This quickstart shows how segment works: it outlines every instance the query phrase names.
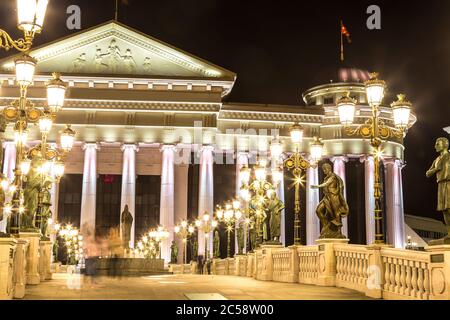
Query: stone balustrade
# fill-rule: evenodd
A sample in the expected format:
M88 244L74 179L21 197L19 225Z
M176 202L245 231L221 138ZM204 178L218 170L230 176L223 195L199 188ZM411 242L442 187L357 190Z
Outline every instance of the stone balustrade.
M369 297L391 300L406 299L425 300L450 299L450 246L435 246L427 248L426 252L398 249L385 245L355 245L347 244L347 240L326 240L319 240L317 245L307 246L293 246L286 248L279 246L263 246L254 252L226 259L213 259L212 273L218 275L230 275L252 277L258 280L297 283L340 287L358 291Z

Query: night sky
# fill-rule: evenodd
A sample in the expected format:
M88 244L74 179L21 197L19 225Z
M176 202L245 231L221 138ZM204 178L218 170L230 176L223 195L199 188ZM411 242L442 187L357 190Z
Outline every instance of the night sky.
M385 102L392 102L396 93L404 92L413 103L418 122L410 131L406 139L406 166L403 172L405 213L440 218L436 211L436 180L425 178L425 173L436 155L433 147L435 138L448 135L441 129L450 125L450 1L442 0L414 1L360 1L352 0L332 1L326 0L316 1L284 0L271 1L255 0L173 0L167 1L130 0L122 2L119 21L161 40L237 73L239 79L227 101L303 105L301 93L310 87L329 82L339 64L339 18L343 19L353 41L347 48L347 64L380 73L382 78L387 81L391 94ZM73 4L80 5L82 12L82 28L88 28L112 19L114 15L114 0L50 0L44 33L36 39L35 46L75 32L66 28L66 8ZM0 5L1 27L18 35L14 0L1 0ZM366 8L372 4L380 5L382 15L382 30L372 31L366 28Z

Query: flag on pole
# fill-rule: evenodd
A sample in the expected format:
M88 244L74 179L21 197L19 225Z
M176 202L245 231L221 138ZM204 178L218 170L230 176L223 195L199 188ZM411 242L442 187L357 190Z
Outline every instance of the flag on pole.
M351 42L350 34L344 24L341 21L341 34L346 37L348 43L350 44Z
M345 26L341 19L340 24L340 59L343 63L344 59L344 35L346 38L348 43L350 44L351 42L350 34Z

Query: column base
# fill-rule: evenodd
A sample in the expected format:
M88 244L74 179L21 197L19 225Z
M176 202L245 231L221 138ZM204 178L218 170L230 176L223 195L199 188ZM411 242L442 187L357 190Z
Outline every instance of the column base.
M319 273L317 281L317 286L335 286L336 282L336 268L334 252L334 244L347 244L349 241L349 239L317 239L316 242L318 246L319 254L318 260L319 262Z
M14 251L16 250L17 242L14 238L0 238L0 278L3 281L0 281L0 300L9 300L13 298L14 294L14 290L13 275L14 271L12 258L14 257Z
M28 240L29 244L29 248L27 253L26 266L26 284L32 285L36 285L40 283L39 264L40 255L39 253L40 247L39 243L40 239L40 233L35 233L21 232L18 238Z
M26 270L26 265L27 253L29 244L27 240L23 239L17 239L17 246L15 258L14 263L15 283L15 287L14 298L21 299L25 296Z

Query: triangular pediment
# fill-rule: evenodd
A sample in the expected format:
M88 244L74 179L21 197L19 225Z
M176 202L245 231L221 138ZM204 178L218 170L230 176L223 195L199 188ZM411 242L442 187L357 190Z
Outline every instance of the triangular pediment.
M34 49L29 53L39 61L37 72L42 73L60 72L64 74L117 75L152 77L156 76L190 78L205 78L231 80L235 79L234 73L194 56L117 22L112 21L55 41L49 44ZM13 71L15 56L0 60L0 68L4 71Z

